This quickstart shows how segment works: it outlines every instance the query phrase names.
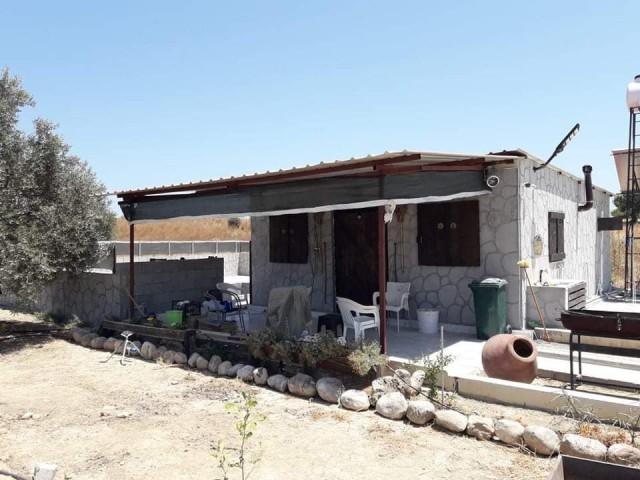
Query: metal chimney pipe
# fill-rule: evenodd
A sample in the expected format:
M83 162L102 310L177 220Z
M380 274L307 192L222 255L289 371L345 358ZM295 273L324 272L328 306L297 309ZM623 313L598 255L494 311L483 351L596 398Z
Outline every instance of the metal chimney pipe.
M585 165L581 168L584 174L585 192L585 197L586 201L584 205L578 205L578 212L586 211L590 210L593 206L593 191L591 175L592 169L591 165Z

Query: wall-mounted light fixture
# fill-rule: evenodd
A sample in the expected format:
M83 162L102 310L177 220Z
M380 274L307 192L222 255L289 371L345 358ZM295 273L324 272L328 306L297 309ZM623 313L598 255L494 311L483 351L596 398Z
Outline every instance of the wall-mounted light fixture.
M543 165L532 168L536 171L546 167L552 160L556 156L561 153L569 142L576 136L579 131L580 126L578 122L563 139L557 146L552 154L549 158Z

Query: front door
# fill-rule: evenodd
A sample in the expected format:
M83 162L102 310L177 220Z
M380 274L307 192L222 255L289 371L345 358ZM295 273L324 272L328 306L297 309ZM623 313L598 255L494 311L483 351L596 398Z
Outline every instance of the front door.
M335 270L336 296L348 298L364 305L372 305L372 293L378 290L378 212L376 208L334 211Z

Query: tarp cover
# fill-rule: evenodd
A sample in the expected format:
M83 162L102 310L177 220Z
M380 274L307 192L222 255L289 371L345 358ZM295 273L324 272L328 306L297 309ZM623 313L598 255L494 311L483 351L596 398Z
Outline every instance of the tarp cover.
M375 177L330 177L268 185L243 187L235 191L226 190L222 193L198 193L185 195L173 194L153 196L119 202L125 217L131 223L201 216L232 216L269 215L323 211L381 205L391 200L399 204L430 201L439 201L488 193L482 171L433 171Z
M304 331L309 329L312 322L310 304L310 288L302 286L296 286L294 287L281 287L272 289L269 294L267 313L267 325L273 328L287 338L299 338Z

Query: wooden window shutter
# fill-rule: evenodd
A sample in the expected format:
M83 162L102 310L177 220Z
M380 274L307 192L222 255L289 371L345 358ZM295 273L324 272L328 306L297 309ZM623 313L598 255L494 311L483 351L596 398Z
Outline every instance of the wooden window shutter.
M564 221L565 215L561 212L548 212L548 232L549 254L549 261L552 262L560 261L566 258L566 254L564 250Z
M475 200L467 201L439 203L427 203L418 205L418 259L420 265L447 266L480 266L479 207L479 202Z
M269 217L269 258L271 263L307 263L308 255L308 223L307 214L297 214L295 215L285 215Z
M449 234L448 242L450 255L450 265L455 266L480 266L480 239L479 216L479 201L468 201L454 202L450 204L448 232Z
M288 245L289 252L288 259L288 263L307 263L308 255L308 214L297 214L295 215L288 215L289 242Z
M269 258L271 263L288 263L288 224L286 216L274 216L269 218Z

